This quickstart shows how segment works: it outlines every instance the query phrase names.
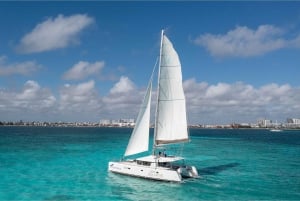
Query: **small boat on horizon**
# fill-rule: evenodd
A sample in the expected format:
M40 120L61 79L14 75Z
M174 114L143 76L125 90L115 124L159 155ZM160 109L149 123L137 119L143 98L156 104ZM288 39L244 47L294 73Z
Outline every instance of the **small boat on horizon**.
M282 132L284 130L278 129L274 128L276 129L270 129L270 132Z
M175 155L170 155L168 148L172 146L179 146L189 141L189 137L188 130L186 112L186 101L182 84L182 76L180 60L176 51L162 29L161 38L158 77L156 108L153 146L151 155L141 157L131 158L137 154L146 153L149 149L150 111L151 99L153 70L142 105L137 118L136 125L131 135L127 148L121 161L108 162L108 171L115 173L155 180L175 182L180 182L185 178L198 178L198 173L195 166L186 165L183 157Z

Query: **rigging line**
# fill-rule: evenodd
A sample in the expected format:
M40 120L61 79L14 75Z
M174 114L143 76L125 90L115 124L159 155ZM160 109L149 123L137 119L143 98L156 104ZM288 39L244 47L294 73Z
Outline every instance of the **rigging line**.
M157 57L155 64L153 68L152 73L150 79L149 83L150 82L152 82L154 73L159 59L159 57Z

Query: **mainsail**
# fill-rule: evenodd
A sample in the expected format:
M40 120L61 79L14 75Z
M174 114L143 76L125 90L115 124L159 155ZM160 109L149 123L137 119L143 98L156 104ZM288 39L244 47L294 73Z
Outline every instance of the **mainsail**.
M150 114L151 97L152 83L152 79L151 79L148 85L147 91L142 104L137 118L136 125L132 133L126 150L124 156L127 156L143 152L148 151L149 145L149 134Z
M180 61L178 55L169 39L162 33L161 50L159 72L158 99L156 115L155 132L155 145L167 144L188 141L187 121L186 116L186 105L184 93L182 83L182 77L181 66Z

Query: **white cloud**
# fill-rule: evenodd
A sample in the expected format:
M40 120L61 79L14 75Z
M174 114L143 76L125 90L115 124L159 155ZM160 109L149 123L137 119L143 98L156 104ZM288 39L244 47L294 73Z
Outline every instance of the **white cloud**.
M137 88L134 84L128 77L122 76L118 82L112 87L108 95L104 97L103 98L103 102L105 105L105 107L103 107L103 112L111 116L115 116L118 118L136 118L137 113L143 98L145 92L144 89L137 89Z
M78 110L82 108L77 108L75 107L80 106L84 107L85 104L87 106L96 99L98 95L95 88L95 83L92 79L90 81L78 84L79 85L73 85L67 84L62 87L60 91L61 105L63 110L64 109L74 109Z
M144 90L137 90L132 82L127 77L121 77L120 81L115 84L113 88L119 90L111 90L113 92L101 97L96 87L94 79L89 81L76 84L66 84L60 88L57 98L52 94L50 90L39 85L38 82L30 80L25 83L21 90L7 89L0 87L0 120L21 120L28 121L28 120L37 121L97 121L101 118L135 118L136 115L144 94ZM123 91L120 89L127 89Z
M108 94L104 96L100 96L96 89L95 83L93 80L86 82L81 83L77 85L72 85L68 84L61 88L60 93L60 103L59 111L65 115L76 117L80 119L86 117L86 119L94 119L98 120L102 117L103 118L111 118L115 119L124 118L135 118L137 114L138 110L144 94L144 90L138 90L132 81L128 77L122 76L114 85L111 89Z
M251 85L240 82L231 84L227 83L219 83L211 85L205 82L198 82L194 79L190 79L183 82L187 103L187 107L189 119L189 123L212 123L253 122L262 117L270 118L274 120L283 121L289 117L294 117L299 118L300 110L300 88L294 88L287 84L281 85L273 83L259 87L255 87ZM103 97L103 102L104 106L101 110L103 114L109 114L115 118L126 117L136 118L136 116L145 92L145 88L138 88L126 77L121 77L119 81L112 88L107 96ZM152 116L154 115L155 105L152 103ZM153 103L156 101L154 88L153 95Z
M23 53L31 53L42 52L60 48L66 47L70 45L79 43L78 35L83 29L92 24L94 20L90 17L86 15L80 14L69 16L58 15L56 18L50 18L40 23L29 33L24 36L21 40L17 50Z
M93 80L75 85L65 84L60 90L57 98L52 94L50 90L41 86L35 81L29 79L20 90L0 88L0 121L16 120L33 121L78 121L99 120L99 116L101 113L101 104L102 100L95 87L95 83Z
M101 70L104 66L106 64L102 61L99 61L94 63L90 63L85 61L81 61L76 64L69 70L63 75L63 78L67 80L78 80L83 79L87 77L92 75L99 74Z
M38 64L34 61L28 61L17 63L7 64L6 61L6 57L4 56L0 56L0 76L7 76L15 74L25 75L29 75L41 68L41 65Z
M230 89L230 85L225 83L218 83L217 85L213 85L209 87L208 88L205 95L210 98L221 97L219 96L226 95Z
M238 26L233 30L228 31L225 35L217 34L218 35L210 34L205 34L201 35L194 40L195 44L205 47L210 54L216 57L248 57L262 55L272 51L287 47L291 47L291 40L285 39L284 36L285 33L283 29L276 27L272 25L260 25L255 31L245 26Z
M127 77L122 77L115 84L107 95L100 96L93 80L76 84L66 84L60 88L57 98L53 95L49 89L41 86L35 81L28 80L20 90L16 90L0 88L0 120L7 120L8 118L16 120L34 120L73 121L96 121L109 118L115 119L124 118L136 118L140 105L145 94L145 88L137 88L131 80ZM231 123L254 122L259 118L269 118L274 120L283 121L289 117L299 118L300 110L300 88L294 87L287 84L280 85L273 83L258 87L240 82L231 84L225 83L209 84L205 82L198 82L194 79L184 80L184 86L186 98L189 123ZM155 105L153 104L152 110L152 115L154 115ZM153 96L153 103L156 99L154 91Z
M122 76L119 81L119 82L114 85L114 86L110 91L111 94L114 94L127 93L135 89L135 87L132 81L127 77Z
M90 80L90 81L72 85L66 83L60 90L60 97L58 109L59 113L62 118L71 120L72 121L86 121L98 119L99 120L98 116L101 114L102 101L100 96L95 87L95 80Z
M37 98L37 93L41 88L37 82L30 80L25 83L23 91L19 94L17 94L16 98L20 100L32 100Z
M50 90L46 88L42 88L36 81L29 80L24 84L23 89L19 91L6 90L0 88L0 117L5 120L6 117L12 116L16 119L22 118L27 118L32 119L33 115L38 113L41 114L45 113L50 110L55 106L56 102L56 98L52 94Z
M194 122L203 123L224 123L239 122L243 121L248 122L253 122L262 117L284 120L288 117L294 117L299 118L300 110L300 88L292 88L289 84L282 85L274 84L274 83L262 86L258 88L239 82L233 84L221 83L214 85L210 85L204 82L198 83L193 79L184 81L184 86L186 93L187 101L187 105L189 113L189 119Z

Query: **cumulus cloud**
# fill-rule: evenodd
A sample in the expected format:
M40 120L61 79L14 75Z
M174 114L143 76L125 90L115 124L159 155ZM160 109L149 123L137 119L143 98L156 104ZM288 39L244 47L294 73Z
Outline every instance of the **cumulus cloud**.
M110 115L111 116L116 116L120 115L118 118L122 116L128 118L135 118L137 114L138 110L143 98L145 91L145 89L138 89L134 84L128 77L122 76L121 76L118 82L114 84L109 93L107 96L103 97L103 102L105 105L104 109L103 107L105 113Z
M198 82L194 79L190 79L183 82L187 105L189 123L211 123L254 122L260 118L269 118L274 120L283 121L289 117L294 117L299 118L300 110L299 102L300 100L300 88L293 87L288 84L279 85L275 83L272 83L258 87L253 86L242 82L209 84L205 82ZM104 113L119 118L120 116L125 117L135 118L142 100L145 93L146 88L137 88L128 77L121 77L119 81L112 87L109 94L103 98L103 103L104 107L100 110ZM152 108L152 117L154 116L155 110L155 103L156 97L155 89L153 89Z
M26 121L30 120L35 121L78 121L99 120L99 115L101 114L102 100L95 87L95 82L92 80L74 85L66 84L62 86L56 98L50 90L41 86L36 81L30 80L23 85L22 90L0 88L0 121L2 120L6 121L11 119L14 120L22 120Z
M66 80L78 80L83 79L92 75L99 74L105 64L103 61L99 61L94 63L90 63L85 61L81 61L76 64L62 76Z
M285 39L285 31L282 29L272 25L261 25L255 30L251 29L245 26L238 26L234 29L229 31L224 35L220 34L209 34L209 33L201 35L194 40L195 44L202 46L213 56L218 57L248 57L262 55L272 51L274 51L282 48L291 47L296 43L294 42L300 40L296 38L294 39Z
M135 89L135 85L133 83L128 77L122 76L119 81L119 82L116 83L110 91L111 94L116 94L127 93Z
M0 76L7 76L16 74L25 75L29 75L35 72L42 67L38 64L34 61L28 61L16 63L8 64L6 62L6 57L4 56L0 56Z
M97 121L101 118L134 118L137 114L140 104L144 95L144 89L137 89L132 81L126 77L122 77L115 84L107 95L101 97L98 91L94 80L83 82L76 84L66 84L62 86L57 94L56 98L49 89L40 86L38 82L31 80L27 81L23 86L21 90L9 89L0 87L0 120L17 120L50 121Z
M81 31L94 22L93 18L83 14L75 14L77 15L67 16L59 15L55 18L50 18L40 23L29 33L24 36L21 40L17 50L22 53L34 53L47 51L55 49L62 48L66 47L70 45L79 43L79 39L78 36Z
M93 113L97 112L99 108L101 105L100 97L95 87L95 81L93 80L89 80L91 81L81 83L76 85L65 84L60 90L60 103L59 110L63 112L67 111L68 112L72 111L71 112L75 114L78 114L78 112L93 112Z
M7 90L0 87L0 116L2 120L11 116L16 119L21 118L31 119L34 115L39 114L43 114L48 111L53 109L55 105L57 100L52 94L50 90L46 88L42 88L36 81L30 80L24 84L23 88L19 91Z
M108 94L100 96L96 86L95 81L91 80L77 84L66 84L60 88L57 98L52 94L50 90L39 85L36 81L30 80L26 82L20 90L16 90L0 88L0 119L7 120L8 116L18 121L21 117L24 120L47 120L52 119L56 121L60 120L65 121L97 121L100 119L136 118L140 106L146 90L145 86L141 88L136 87L134 83L127 77L123 76L112 87ZM287 84L280 85L275 83L272 83L257 87L242 82L230 83L222 83L210 84L206 82L198 82L194 79L190 79L183 82L186 99L189 123L231 123L254 122L260 118L267 118L280 121L284 121L289 117L299 118L300 110L300 88L291 86ZM153 89L152 108L152 117L155 112L155 107L154 103L156 99L155 89Z
M300 88L294 88L287 84L281 85L273 83L256 88L251 85L239 82L233 84L221 83L214 85L210 85L205 82L198 83L195 79L185 80L184 84L187 100L187 105L190 117L189 117L193 122L212 123L228 123L241 121L252 122L261 117L271 118L275 119L275 118L283 120L288 117L294 117L298 118L300 113L300 108L299 104L300 98Z
M113 86L110 90L108 94L102 96L98 93L95 85L95 81L92 80L90 81L72 85L68 84L63 86L60 91L60 96L59 111L70 116L76 116L81 119L85 116L88 120L92 118L98 120L102 117L103 118L110 118L114 119L123 118L135 118L137 114L138 110L144 94L144 89L138 89L134 84L128 77L122 76Z

